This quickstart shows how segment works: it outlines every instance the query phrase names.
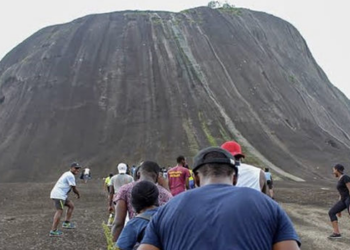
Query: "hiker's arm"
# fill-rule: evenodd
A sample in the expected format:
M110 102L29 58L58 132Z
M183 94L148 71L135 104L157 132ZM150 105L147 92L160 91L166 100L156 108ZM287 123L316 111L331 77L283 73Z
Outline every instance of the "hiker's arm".
M350 182L349 182L347 183L346 184L347 188L350 194Z
M76 187L77 186L71 186L71 187L73 191L77 196L78 200L80 198L80 194Z
M109 205L108 203L109 207L109 212L112 212L114 209L113 201L114 191L114 186L112 185L110 186L109 201Z
M113 242L116 242L118 239L120 234L124 227L126 215L127 215L127 206L125 201L123 200L118 200L116 205L115 208L115 216L112 228L112 232Z
M267 184L266 178L264 173L261 169L260 171L260 175L259 179L261 192L269 196L269 194Z
M300 250L300 249L296 241L292 240L288 240L286 241L282 241L277 243L273 245L273 250Z
M138 248L138 250L160 250L160 249L152 245L146 244L141 244Z

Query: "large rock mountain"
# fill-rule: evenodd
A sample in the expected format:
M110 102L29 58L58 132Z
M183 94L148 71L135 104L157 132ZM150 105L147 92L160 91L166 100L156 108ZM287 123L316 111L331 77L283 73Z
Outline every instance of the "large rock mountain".
M263 13L242 9L212 9L203 7L177 13L161 12L119 12L87 16L65 24L47 27L34 34L11 51L0 63L0 181L31 181L54 180L74 159L89 165L96 177L106 175L120 162L136 163L146 159L154 160L165 166L174 165L176 156L183 154L190 159L199 149L212 145L219 145L226 140L235 139L242 143L248 161L260 166L268 166L281 175L297 180L311 180L331 177L331 165L338 162L347 164L350 145L350 102L340 91L331 84L312 56L303 38L292 25L276 17Z

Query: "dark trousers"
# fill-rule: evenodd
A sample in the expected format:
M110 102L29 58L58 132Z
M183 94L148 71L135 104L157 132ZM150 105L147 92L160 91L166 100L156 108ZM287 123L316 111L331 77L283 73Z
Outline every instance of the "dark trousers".
M336 221L338 220L336 214L342 212L346 208L348 213L349 211L350 198L345 199L347 200L341 200L336 203L329 211L328 213L330 218L331 222Z

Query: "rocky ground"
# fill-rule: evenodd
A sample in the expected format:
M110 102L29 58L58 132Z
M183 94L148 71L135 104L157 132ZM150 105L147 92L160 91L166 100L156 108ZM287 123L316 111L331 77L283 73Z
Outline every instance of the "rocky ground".
M78 183L78 189L81 193L81 197L78 201L73 195L69 195L75 205L75 209L72 219L76 224L77 228L73 230L64 230L64 236L60 238L56 237L49 237L49 232L55 210L52 202L49 198L50 192L55 183L38 183L0 184L0 212L1 210L0 221L1 234L0 241L0 249L6 250L41 249L60 249L93 250L106 249L106 242L102 226L102 222L108 220L107 205L107 198L103 191L103 184L102 180L94 180L86 184Z
M76 249L93 250L106 249L106 242L102 226L102 222L108 219L106 195L103 191L102 180L92 180L86 184L78 183L78 188L81 193L81 200L71 197L76 206L72 219L77 225L77 230L64 230L64 236L60 238L49 237L48 235L55 210L49 196L50 191L54 183L22 183L0 184L0 250L41 249ZM340 240L328 240L327 236L332 232L327 213L329 208L338 198L333 184L321 185L316 183L302 184L292 182L278 181L275 189L276 199L287 212L291 218L302 241L302 250L326 249L331 250L342 250L350 248L350 229L349 216L344 213L340 221L340 226L344 237Z

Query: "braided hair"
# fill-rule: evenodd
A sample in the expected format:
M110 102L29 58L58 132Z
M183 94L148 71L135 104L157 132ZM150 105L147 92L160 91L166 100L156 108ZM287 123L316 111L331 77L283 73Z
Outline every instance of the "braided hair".
M140 181L132 188L131 197L131 203L136 213L140 213L140 211L148 207L154 206L158 206L158 200L159 192L157 186L153 183L149 181Z

